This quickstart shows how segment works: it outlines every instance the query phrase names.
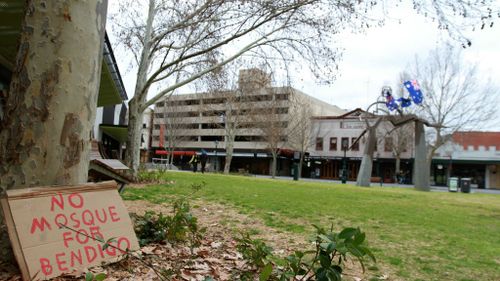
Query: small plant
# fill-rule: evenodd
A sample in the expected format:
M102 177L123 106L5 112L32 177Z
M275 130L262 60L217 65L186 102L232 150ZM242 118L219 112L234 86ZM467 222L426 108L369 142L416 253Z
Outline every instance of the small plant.
M139 242L141 246L156 242L163 242L166 238L166 231L168 227L169 223L169 219L161 213L157 214L153 211L147 210L143 216L138 215L134 213L131 213L132 220L134 221L134 229L138 238Z
M91 272L87 272L85 275L85 281L102 281L106 279L106 274L102 273L95 274Z
M361 265L364 272L364 258L369 257L372 261L376 262L375 258L369 249L364 245L365 239L365 234L358 228L346 228L338 233L333 232L332 228L328 231L315 225L316 233L313 240L315 246L315 250L305 251L296 251L292 254L284 258L276 257L272 255L272 249L259 239L251 239L248 233L237 239L238 243L237 248L250 265L254 266L254 272L259 274L259 280L263 281L268 280L294 280L300 276L300 280L335 281L342 281L342 274L344 263L350 255L356 258ZM241 276L249 276L249 272L243 272Z
M203 182L200 184L191 184L193 192L188 196L180 198L174 201L173 206L173 211L171 216L165 215L160 212L158 214L153 211L148 211L142 216L135 214L130 214L134 222L134 228L139 240L140 246L155 242L159 243L167 241L171 243L184 242L189 242L192 249L200 243L204 229L199 229L197 218L193 216L191 212L188 197L201 189L206 184Z
M242 254L244 259L248 261L249 263L257 268L262 268L269 262L268 258L272 256L272 248L266 245L262 240L258 239L251 239L249 233L244 233L241 238L236 238L237 243L237 250Z

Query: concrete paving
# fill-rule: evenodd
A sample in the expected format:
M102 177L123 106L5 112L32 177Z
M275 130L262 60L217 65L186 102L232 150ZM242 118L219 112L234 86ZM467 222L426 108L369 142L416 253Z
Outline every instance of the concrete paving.
M382 186L377 183L372 183L370 187L394 188L414 188L414 185L402 184L395 184L383 183ZM487 194L495 194L500 195L500 190L492 189L482 189L472 188L470 193ZM337 180L322 179L312 178L302 178L298 181L321 182L341 184L341 181ZM440 186L431 186L431 192L448 192L448 187ZM275 179L282 180L293 180L293 177L277 176L276 175ZM271 178L271 176L267 175L250 175L259 178ZM355 185L357 183L353 181L347 181L348 185L349 184ZM191 172L193 171L187 170L178 170L178 172Z
M406 184L394 184L384 183L381 185L377 183L371 183L371 187L394 188L414 188L414 186ZM496 194L500 195L500 190L490 189L483 189L471 188L471 193L492 194ZM320 179L306 178L302 178L298 181L321 182L328 182L337 184L341 184L341 181L337 180ZM448 187L440 186L431 186L431 191L436 192L449 192ZM293 180L293 177L289 177L277 176L276 179L283 180ZM271 178L271 176L265 175L255 175L256 177L263 178ZM353 181L347 181L348 185L349 184L355 185L357 183Z

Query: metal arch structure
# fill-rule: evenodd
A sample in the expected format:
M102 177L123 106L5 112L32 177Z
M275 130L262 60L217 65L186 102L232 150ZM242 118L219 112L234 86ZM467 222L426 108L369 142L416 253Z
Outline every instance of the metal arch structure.
M439 125L431 124L426 120L419 118L415 114L405 115L398 107L397 111L400 115L392 115L386 110L379 108L378 105L386 103L382 100L384 87L382 93L378 100L367 107L366 113L370 115L369 110L374 106L378 106L373 116L376 118L374 123L370 125L369 118L365 118L366 128L358 137L349 149L360 140L362 136L368 132L367 142L365 146L356 184L358 186L369 187L373 164L373 154L375 150L375 142L377 141L376 130L379 125L382 121L389 121L394 127L392 131L410 122L415 122L414 138L415 144L415 158L413 174L414 186L417 190L430 191L430 171L428 168L426 157L427 149L424 126L431 127L439 127ZM376 115L380 110L385 115ZM360 114L360 121L363 121L363 116Z

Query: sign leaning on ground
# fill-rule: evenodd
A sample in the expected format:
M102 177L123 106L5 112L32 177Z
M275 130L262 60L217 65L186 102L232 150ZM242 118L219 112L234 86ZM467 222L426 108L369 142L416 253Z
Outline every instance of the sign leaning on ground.
M10 240L24 280L46 280L64 274L106 262L116 261L129 250L132 251L140 249L127 211L117 191L117 184L113 181L94 184L86 184L75 186L42 187L8 190L5 197L1 199L1 206L6 219Z

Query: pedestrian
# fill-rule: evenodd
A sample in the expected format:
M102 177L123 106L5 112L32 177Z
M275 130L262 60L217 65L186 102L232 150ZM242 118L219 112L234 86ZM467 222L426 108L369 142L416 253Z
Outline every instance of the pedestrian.
M197 154L194 154L189 162L192 166L193 172L196 173L197 171L197 166L199 161L198 156Z
M201 159L201 172L204 173L205 171L205 169L208 158L207 152L203 149L202 148Z

